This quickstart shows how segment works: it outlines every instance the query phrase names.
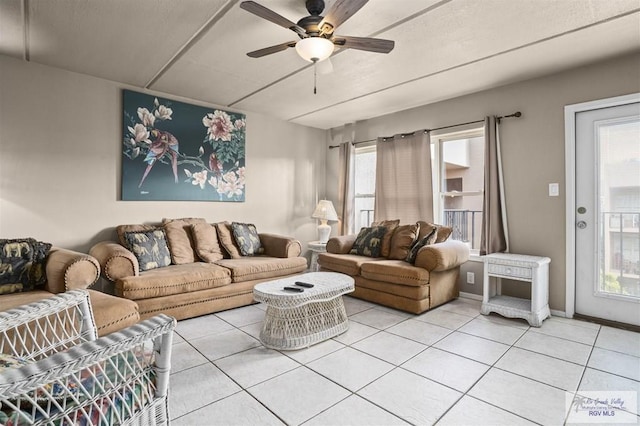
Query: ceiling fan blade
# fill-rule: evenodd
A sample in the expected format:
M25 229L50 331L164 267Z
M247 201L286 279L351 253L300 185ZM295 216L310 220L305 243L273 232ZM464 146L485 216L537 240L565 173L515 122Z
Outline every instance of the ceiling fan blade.
M292 41L272 46L254 51L247 53L248 57L257 58L285 50L290 47L295 47L296 43L295 41Z
M389 53L395 47L395 42L391 40L372 38L344 36L335 36L330 40L338 47L355 49L380 53Z
M291 30L301 35L306 37L306 31L302 27L273 11L253 1L244 1L240 3L240 8L241 8L260 17L283 27Z
M332 34L335 29L350 18L353 15L369 1L367 0L336 0L318 26L321 30L321 34Z

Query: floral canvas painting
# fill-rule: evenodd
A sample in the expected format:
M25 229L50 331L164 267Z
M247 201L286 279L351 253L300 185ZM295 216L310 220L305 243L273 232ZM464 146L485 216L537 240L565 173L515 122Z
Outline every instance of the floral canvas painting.
M122 196L122 200L228 201L241 202L245 200L245 140L246 118L244 114L203 107L157 97L123 89Z

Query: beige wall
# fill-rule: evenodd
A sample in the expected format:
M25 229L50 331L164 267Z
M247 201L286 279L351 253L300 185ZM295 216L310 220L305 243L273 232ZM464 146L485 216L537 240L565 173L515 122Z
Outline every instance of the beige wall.
M119 201L122 115L121 84L0 56L0 238L32 236L58 246L86 251L98 240L114 238L114 227L119 224L160 221L163 217L204 217L211 221L230 220L254 222L259 231L292 235L305 242L316 239L316 222L310 218L317 199L324 197L326 132L285 122L259 114L247 113L246 165L246 203L198 202L143 202ZM157 94L173 99L202 104L171 95Z
M571 104L632 93L640 91L640 54L635 54L520 83L505 86L356 123L348 127L350 132L355 132L355 141L372 139L378 136L410 131L422 128L432 128L481 119L486 115L504 115L520 110L523 114L522 118L505 120L501 128L511 252L551 257L550 274L550 300L551 310L565 311L565 209L564 106ZM329 150L327 157L327 191L330 199L337 201L337 150ZM461 272L461 290L482 294L481 277L476 272L476 286L463 285L467 269L477 271L476 265L470 265ZM330 131L330 145L343 141L343 128ZM558 182L561 188L559 197L548 197L548 183Z

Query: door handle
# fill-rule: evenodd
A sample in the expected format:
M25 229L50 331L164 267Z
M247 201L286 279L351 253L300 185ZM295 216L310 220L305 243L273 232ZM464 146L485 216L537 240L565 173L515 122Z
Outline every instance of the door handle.
M578 221L576 225L579 229L585 229L587 227L587 223L584 221Z

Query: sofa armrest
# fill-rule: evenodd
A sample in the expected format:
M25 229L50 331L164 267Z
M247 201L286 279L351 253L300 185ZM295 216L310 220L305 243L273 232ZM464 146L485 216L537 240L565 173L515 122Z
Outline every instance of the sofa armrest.
M425 268L429 271L445 271L457 267L466 262L469 258L469 248L465 243L454 240L449 240L444 242L425 246L418 252L414 266Z
M45 288L48 291L55 294L75 289L85 289L96 283L100 275L100 266L97 260L92 256L74 251L55 247L52 247L48 255L45 267L47 280Z
M102 269L103 276L110 281L114 282L121 278L139 275L139 266L138 261L134 254L118 243L111 241L105 241L96 244L90 249L89 253L97 259Z
M327 243L326 249L328 253L339 254L348 254L352 248L357 236L358 235L352 234L350 235L336 236L329 239Z
M259 235L262 247L264 248L264 255L281 258L299 257L302 251L301 243L297 240L292 238L274 234L262 233Z

